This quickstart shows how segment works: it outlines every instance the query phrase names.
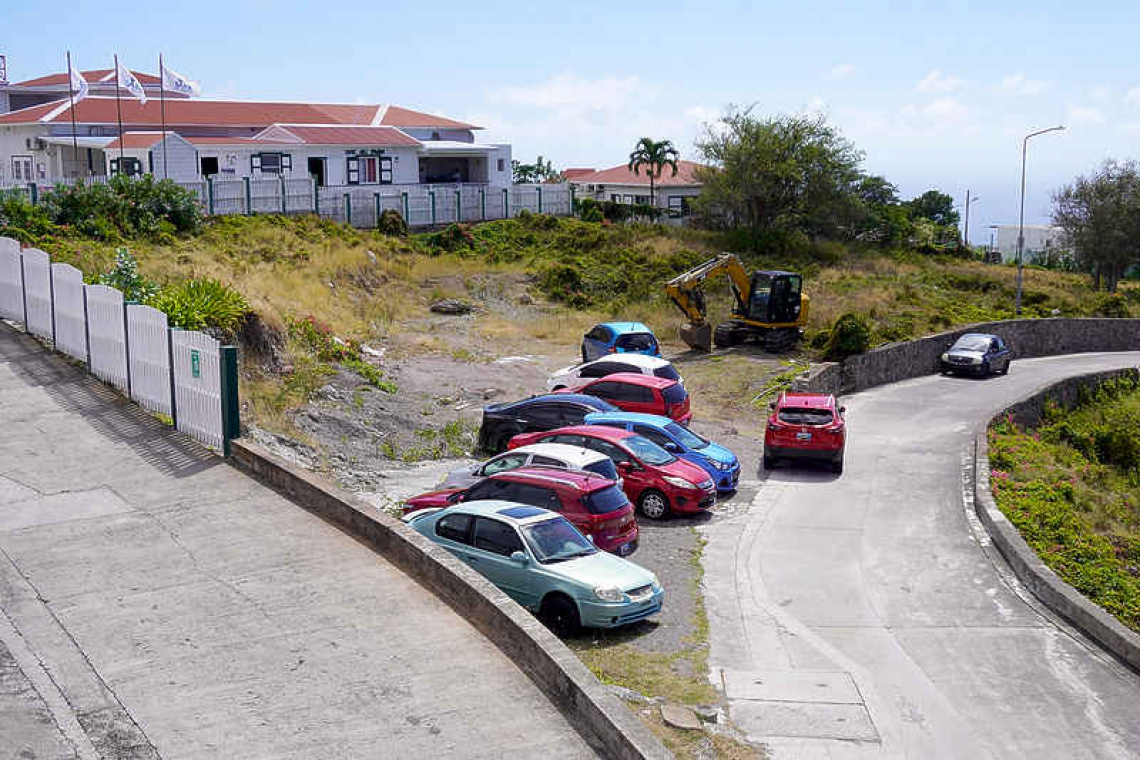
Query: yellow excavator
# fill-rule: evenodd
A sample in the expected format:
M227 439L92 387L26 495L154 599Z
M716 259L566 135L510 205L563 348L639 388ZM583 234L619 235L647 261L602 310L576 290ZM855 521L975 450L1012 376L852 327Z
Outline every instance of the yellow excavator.
M792 347L802 336L809 314L809 297L802 289L802 276L784 271L755 271L749 277L738 255L731 253L723 253L668 281L665 287L666 293L688 320L680 329L680 338L692 348L710 352L714 342L717 347L733 346L748 340L758 340L767 351L780 352ZM727 275L735 300L731 320L716 326L715 332L706 319L706 306L703 289L704 280L723 273Z

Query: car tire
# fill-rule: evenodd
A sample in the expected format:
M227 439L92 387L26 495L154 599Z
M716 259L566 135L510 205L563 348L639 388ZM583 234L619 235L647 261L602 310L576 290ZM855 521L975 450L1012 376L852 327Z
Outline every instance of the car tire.
M776 468L776 462L775 458L768 455L764 455L762 459L762 463L763 469L768 470L772 470Z
M670 510L668 498L660 491L653 489L648 489L641 494L638 503L639 511L647 518L653 520L661 520L668 516Z
M578 610L574 602L562 594L553 594L543 600L539 614L540 620L557 636L561 638L574 635L580 629L580 618Z
M587 357L587 353L585 347L583 346L581 350L582 363L584 364L588 362L589 360Z
M504 432L499 434L495 440L494 449L490 452L493 454L500 454L508 449L510 439L512 438L514 434L510 432Z
M836 460L831 463L831 467L832 471L836 474L842 474L844 466L844 462L842 458Z
M1004 375L1008 375L1010 368L1011 361L1007 360L1005 364L1001 373L1004 377Z

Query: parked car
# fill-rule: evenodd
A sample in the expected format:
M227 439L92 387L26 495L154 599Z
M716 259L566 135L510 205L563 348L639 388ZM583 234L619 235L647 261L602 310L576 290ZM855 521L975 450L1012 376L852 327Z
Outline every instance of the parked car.
M610 322L598 324L584 335L582 343L582 361L585 363L609 354L626 353L635 353L660 357L659 344L651 330L645 325L639 322Z
M963 373L981 376L987 376L997 372L1008 374L1012 356L1010 348L997 335L974 333L969 333L961 336L940 358L940 372L945 373Z
M591 450L559 444L536 444L500 454L484 462L477 463L451 471L440 487L450 489L466 488L495 473L530 466L544 466L587 471L615 481L619 479L615 466L610 458Z
M588 425L602 425L636 433L657 444L667 451L704 469L713 480L719 492L730 492L736 490L741 469L738 459L730 450L711 442L667 417L627 412L602 412L588 414L583 421Z
M505 450L510 439L520 433L549 430L569 425L579 425L587 413L603 411L618 411L618 407L600 398L589 395L561 394L548 394L529 397L519 401L494 404L484 408L478 444L481 449L494 453Z
M842 473L846 435L844 415L845 408L837 405L835 397L829 394L794 393L786 392L772 403L764 438L763 465L765 469L773 469L779 460L790 459L827 462L835 473Z
M587 472L544 467L527 467L496 473L465 489L445 489L426 493L407 500L404 507L405 514L424 508L444 507L463 502L493 499L531 505L560 513L599 548L625 557L637 550L639 531L632 505L619 484L613 480Z
M629 373L642 374L676 381L683 384L684 380L671 362L660 357L641 354L626 353L607 356L581 364L572 365L559 370L550 376L547 381L547 389L553 391L579 384L582 381L618 373Z
M551 442L590 448L607 455L614 461L623 480L623 489L642 514L651 519L662 519L671 512L692 513L706 511L716 503L716 488L713 481L702 468L677 457L641 435L629 431L594 425L582 425L538 433L522 434L510 440L510 447L515 448L538 442Z
M603 399L624 411L666 416L684 425L691 421L690 400L685 387L676 381L641 374L627 373L618 373L583 383L555 393L588 395Z
M655 574L625 559L598 549L578 532L563 516L531 506L501 501L473 501L438 510L423 510L403 518L410 526L469 565L521 605L533 611L558 635L572 635L579 627L612 628L648 618L661 610L665 593Z

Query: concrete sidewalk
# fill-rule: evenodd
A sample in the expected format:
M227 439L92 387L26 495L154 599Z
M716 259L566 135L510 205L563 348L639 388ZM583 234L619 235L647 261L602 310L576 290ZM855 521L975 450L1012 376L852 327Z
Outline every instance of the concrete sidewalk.
M438 599L361 544L197 447L27 338L0 324L0 745L13 756L56 757L519 757L588 757L594 754L543 694L505 655Z

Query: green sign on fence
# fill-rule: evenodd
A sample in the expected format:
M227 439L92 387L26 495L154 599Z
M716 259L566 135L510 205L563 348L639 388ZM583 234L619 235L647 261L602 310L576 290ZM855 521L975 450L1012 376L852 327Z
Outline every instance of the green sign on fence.
M192 377L196 378L200 378L201 374L200 361L200 355L199 351L195 349L191 349L190 353Z

